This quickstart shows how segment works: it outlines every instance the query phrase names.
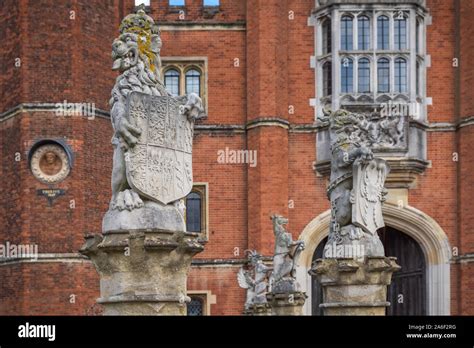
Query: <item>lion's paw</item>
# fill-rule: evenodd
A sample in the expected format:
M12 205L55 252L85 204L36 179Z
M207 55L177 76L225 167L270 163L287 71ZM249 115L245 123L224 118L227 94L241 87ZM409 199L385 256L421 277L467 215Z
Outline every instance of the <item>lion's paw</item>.
M144 206L144 204L142 200L136 192L132 190L125 190L118 193L115 199L111 202L111 206L112 210L116 209L120 211L126 210L131 211L135 209L138 209Z

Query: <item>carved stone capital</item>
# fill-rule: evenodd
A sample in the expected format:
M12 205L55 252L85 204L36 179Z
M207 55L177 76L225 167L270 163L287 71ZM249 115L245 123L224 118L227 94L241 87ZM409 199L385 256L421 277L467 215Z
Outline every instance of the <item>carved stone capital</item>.
M101 235L94 235L86 237L86 242L80 252L91 259L100 276L100 298L96 301L104 306L104 315L186 315L186 302L191 301L186 295L186 283L187 275L193 256L203 250L203 246L197 235L193 233L166 231L134 230L136 231L116 231Z
M272 309L272 314L278 316L292 316L303 315L303 307L307 297L304 292L295 292L283 294L284 293L274 293L272 292L267 294L267 299Z
M396 258L390 257L370 257L363 260L345 259L319 259L315 261L309 273L318 277L321 283L323 291L323 302L320 307L324 309L324 315L385 315L385 308L391 304L386 301L387 295L387 287L391 282L392 274L401 268L396 262Z
M244 310L243 314L247 316L270 316L272 313L270 305L267 303L263 304L252 304L249 308Z

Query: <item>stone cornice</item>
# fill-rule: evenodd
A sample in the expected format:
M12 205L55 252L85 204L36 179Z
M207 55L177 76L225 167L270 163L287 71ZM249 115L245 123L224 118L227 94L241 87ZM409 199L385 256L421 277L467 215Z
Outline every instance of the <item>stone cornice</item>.
M4 258L0 258L0 266L7 266L12 264L25 263L34 263L57 262L67 263L74 262L90 262L86 257L78 253L40 253L35 257L26 257Z
M459 128L461 128L469 126L474 125L474 116L470 116L465 118L464 118L460 120L457 126Z
M386 6L409 5L416 6L424 12L427 12L426 5L426 0L318 0L317 6L313 11L313 13L317 13L333 6L342 7L347 5L360 7L361 6L370 6L368 5L377 6Z
M226 124L218 125L220 124L196 124L195 127L195 132L198 133L212 133L235 134L244 134L245 132L245 126L241 125L231 124L224 125Z
M287 129L292 133L316 133L322 130L326 130L329 126L328 122L324 122L318 121L314 123L293 124L286 120L276 117L259 118L249 121L246 125L232 124L196 124L195 128L196 132L206 133L207 132L230 133L243 133L247 130L263 126L278 126ZM474 125L474 116L469 116L456 123L448 122L438 122L428 123L415 120L410 120L410 125L416 127L423 129L429 132L454 132L462 128ZM56 112L56 104L63 104L61 103L23 103L9 109L4 112L0 113L0 122L4 121L19 114L26 112ZM110 118L110 112L99 108L95 108L93 117ZM57 116L62 118L75 117L82 117L87 118L87 116Z
M161 31L246 31L246 22L207 22L179 21L174 22L170 22L160 23L159 27Z
M474 262L474 253L469 253L455 257L452 258L452 263L459 264L467 263L471 263Z
M19 114L27 112L50 112L55 113L57 110L57 104L63 105L61 101L57 103L25 103L19 104L12 108L0 114L0 122L4 121ZM95 108L94 113L92 116L97 117L110 118L110 113L107 111L101 109ZM60 117L66 118L75 117L82 117L87 118L88 116L70 115L72 116L57 116Z
M423 121L410 120L410 126L416 127L425 130L429 132L454 132L464 127L474 125L474 116L470 116L472 117L465 118L460 121L456 123L448 122L437 122L427 123ZM317 130L325 130L329 128L329 123L325 122L317 121L313 127Z
M80 263L84 262L89 263L90 261L87 257L79 253L39 253L36 258L29 257L0 259L0 267L5 266L22 263L43 263L47 262L66 263L78 262ZM192 262L192 266L197 267L234 267L244 265L247 259L194 259ZM263 261L271 261L273 257L263 257Z
M391 169L386 181L386 188L412 188L415 184L418 175L422 173L428 168L429 168L430 162L414 158L383 157L388 163ZM313 168L317 175L325 176L329 176L331 169L331 162L328 160L314 163Z
M286 120L281 118L275 117L265 117L263 118L258 118L248 121L246 125L246 129L249 130L255 128L262 127L275 126L280 127L285 129L289 129L290 127L290 123Z

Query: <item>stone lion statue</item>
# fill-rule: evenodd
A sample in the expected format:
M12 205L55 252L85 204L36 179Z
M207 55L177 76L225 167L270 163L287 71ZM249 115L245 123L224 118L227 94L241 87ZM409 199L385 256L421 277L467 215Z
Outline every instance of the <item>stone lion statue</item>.
M110 101L111 109L111 119L114 131L112 142L114 147L112 181L112 197L110 205L111 210L131 210L140 208L144 205L142 196L132 189L127 181L126 170L126 154L128 149L136 145L137 137L141 134L142 130L131 124L126 116L127 97L132 92L136 91L155 96L166 96L170 95L166 90L161 78L160 70L161 66L160 52L162 45L159 29L152 18L145 13L143 9L139 9L136 14L131 14L125 17L121 24L119 37L114 40L112 47L113 69L120 73L116 80ZM201 98L195 94L186 95L187 101L182 110L188 117L196 119L202 117L204 113Z

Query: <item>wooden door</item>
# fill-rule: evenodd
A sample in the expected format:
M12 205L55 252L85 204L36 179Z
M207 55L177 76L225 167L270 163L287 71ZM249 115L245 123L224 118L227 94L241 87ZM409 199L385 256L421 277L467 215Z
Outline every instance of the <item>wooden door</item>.
M388 290L387 300L392 304L387 309L387 315L426 315L426 267L424 254L418 243L411 237L392 228L388 227L384 231L379 234L385 248L385 252L387 256L393 256L397 257L397 263L403 268L399 271L394 273L392 277L392 282Z

